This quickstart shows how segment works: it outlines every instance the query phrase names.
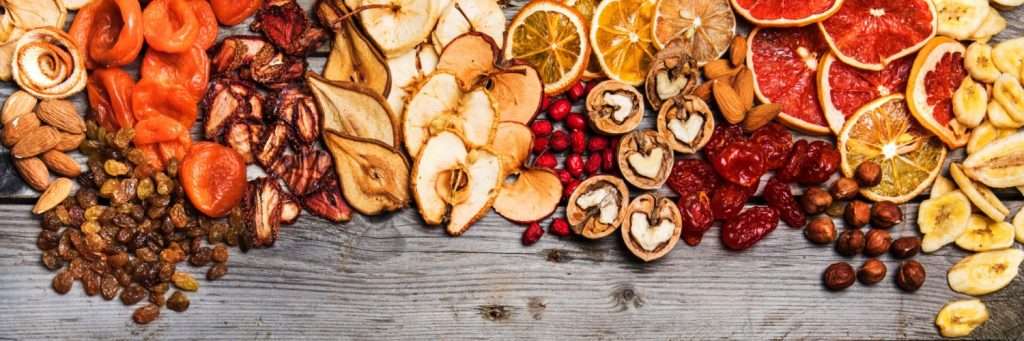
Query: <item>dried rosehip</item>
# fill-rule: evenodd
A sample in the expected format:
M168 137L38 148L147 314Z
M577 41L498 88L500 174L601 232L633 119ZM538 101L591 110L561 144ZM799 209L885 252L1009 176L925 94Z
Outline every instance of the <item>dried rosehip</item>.
M587 140L585 135L582 130L573 130L570 134L570 141L573 152L578 153L583 153L586 148L586 142Z
M568 94L571 99L575 101L583 97L586 93L586 85L581 81L576 83L568 90Z
M522 241L523 245L528 246L533 244L537 242L541 237L544 233L544 231L537 222L532 222L524 232L522 236Z
M598 152L603 150L607 148L609 142L607 138L603 136L592 136L588 141L587 149L591 152Z
M530 127L535 137L545 137L549 136L552 132L552 122L545 120L534 120Z
M809 144L807 155L807 160L802 164L800 175L797 180L804 185L815 185L820 184L828 180L837 170L839 166L841 156L834 146L830 143L822 141L815 141Z
M774 230L777 226L779 221L779 216L776 210L770 207L760 206L748 209L733 219L726 222L722 227L722 232L721 236L723 244L729 249L738 251L748 249Z
M793 145L788 155L785 160L783 167L776 172L776 176L781 182L790 183L796 181L800 175L802 167L807 156L807 152L809 145L806 140L798 140Z
M672 171L667 181L668 187L681 196L688 192L695 191L702 191L708 193L715 193L721 182L717 175L709 164L701 159L683 159L675 162L673 166Z
M570 147L569 135L563 130L557 130L550 136L550 140L548 144L552 151L557 152L562 152L566 150Z
M554 169L557 165L557 160L553 154L547 153L543 153L537 157L534 161L534 166L541 168Z
M766 172L764 158L760 150L752 143L745 141L736 141L716 152L712 158L712 165L719 175L723 178L733 183L746 187L756 186L760 177Z
M782 182L773 176L767 183L762 195L769 206L776 209L780 214L782 220L788 225L793 228L802 228L806 223L806 216L795 199L788 184Z
M582 130L586 128L586 121L585 117L581 114L577 113L570 113L566 119L565 123L568 128L572 130Z
M556 175L559 179L563 186L569 183L573 178L573 177L567 170L563 169L560 169L556 170Z
M537 153L541 153L547 150L549 146L549 138L535 138L533 142L532 148L532 152L536 154Z
M596 154L592 154L586 158L585 167L585 173L589 175L594 175L599 173L601 169L602 163L602 157Z
M583 175L584 169L584 162L582 158L579 154L569 154L564 161L565 168L570 174L577 178Z
M561 121L565 119L570 114L572 103L567 99L563 98L559 99L552 103L548 109L548 115L552 120L557 121Z
M549 228L549 231L553 234L557 236L564 237L569 236L571 230L568 221L564 218L557 218L553 219Z
M785 163L786 157L793 145L793 138L789 131L781 125L773 122L765 126L754 131L751 136L751 141L760 146L764 157L767 170L775 170L781 168Z
M752 190L732 183L725 183L713 192L711 199L711 207L715 220L724 221L730 220L740 213L745 203L750 197L756 189Z
M700 191L696 192L689 192L678 200L678 205L682 219L682 232L687 238L683 239L688 245L695 246L699 243L704 233L711 228L714 221L710 200L705 192Z
M713 155L723 148L736 141L745 140L741 126L735 125L717 125L713 134L709 141L704 148L705 154L709 159L713 157Z

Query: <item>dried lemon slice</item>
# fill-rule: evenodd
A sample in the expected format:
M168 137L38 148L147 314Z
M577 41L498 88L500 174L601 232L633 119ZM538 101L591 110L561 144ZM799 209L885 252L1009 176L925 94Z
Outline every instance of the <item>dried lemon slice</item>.
M530 2L514 17L507 31L507 41L504 51L505 60L519 59L532 66L538 71L544 83L544 93L550 95L559 93L569 88L581 78L586 68L591 50L588 41L585 21L577 11L560 3L544 0Z
M643 82L656 52L652 36L652 26L655 4L652 0L606 0L601 2L596 11L590 27L590 36L591 44L602 70L609 78L636 86Z

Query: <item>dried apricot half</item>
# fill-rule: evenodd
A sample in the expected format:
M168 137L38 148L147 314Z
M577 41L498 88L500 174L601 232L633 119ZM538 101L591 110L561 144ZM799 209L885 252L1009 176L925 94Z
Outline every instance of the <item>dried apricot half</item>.
M246 175L245 162L242 156L232 149L213 142L200 142L193 145L182 162L179 171L180 181L186 194L194 207L205 215L212 217L221 217L227 214L231 209L239 204L245 193L246 187Z

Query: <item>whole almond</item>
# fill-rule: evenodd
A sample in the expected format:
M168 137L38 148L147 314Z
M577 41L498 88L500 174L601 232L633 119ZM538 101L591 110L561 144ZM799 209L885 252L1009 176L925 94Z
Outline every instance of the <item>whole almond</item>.
M50 170L58 174L69 177L74 177L78 176L82 173L80 165L76 161L66 154L55 149L53 149L44 153L40 157Z
M712 86L714 81L707 82L701 83L698 87L694 89L693 95L694 95L700 98L705 102L710 102L712 95Z
M764 126L774 119L781 111L781 107L779 104L771 103L765 103L757 106L748 111L746 118L743 122L744 131L751 132Z
M62 131L74 134L85 133L85 123L82 117L78 113L74 106L70 101L62 100L45 100L40 103L37 112L40 120Z
M41 123L35 113L29 113L17 117L4 125L3 130L3 144L9 147L14 145L21 139L30 132L41 126Z
M734 89L737 93L742 104L746 111L753 107L755 94L754 89L754 85L753 74L749 68L741 67L735 78L733 85Z
M722 114L729 123L737 124L743 121L745 117L746 111L741 102L735 90L727 83L719 81L713 81L713 92L714 98Z
M2 110L0 114L0 119L5 125L12 120L22 115L30 113L34 110L38 101L36 98L27 92L19 90L11 94L4 103Z
M54 148L59 141L59 132L51 126L41 126L32 130L19 139L11 149L11 155L17 158L22 158L33 157L41 154Z
M704 74L708 79L715 80L724 77L730 77L736 73L736 69L732 68L727 60L723 59L719 59L709 62L704 65Z
M58 178L41 194L32 210L33 213L38 215L46 212L55 207L66 199L70 194L74 183L69 178Z
M24 182L37 191L43 191L50 185L50 175L44 162L40 158L32 157L34 158L14 159L14 164Z
M747 50L747 43L746 38L740 35L736 35L733 40L730 49L730 61L733 66L739 66L744 64L746 56Z
M60 132L60 140L56 146L53 146L55 150L66 152L72 151L77 149L85 139L85 134L72 134L64 132Z

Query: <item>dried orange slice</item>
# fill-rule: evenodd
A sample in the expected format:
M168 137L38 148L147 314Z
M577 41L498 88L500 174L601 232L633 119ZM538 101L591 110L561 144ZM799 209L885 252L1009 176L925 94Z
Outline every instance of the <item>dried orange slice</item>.
M906 90L907 102L914 117L927 129L936 135L950 148L957 148L967 144L969 137L969 130L955 119L951 98L963 79L969 75L964 64L966 49L960 42L946 37L939 36L930 40L921 50L915 59Z
M702 65L721 56L727 51L735 34L736 19L728 0L658 0L653 20L653 36L655 44L659 49L664 48L673 39L681 39L684 49L688 50L698 64Z
M644 80L656 52L652 36L652 21L655 4L652 0L606 0L601 2L594 14L590 29L590 38L593 49L603 72L610 78L635 86L640 85Z
M798 1L784 0L731 0L736 12L743 16L758 26L777 27L794 27L803 26L823 20L835 13L843 4L844 0L802 0Z
M827 41L840 60L852 66L866 70L881 71L888 63L919 50L931 38L936 35L937 19L936 12L931 0L846 0L838 12L818 24Z
M841 169L844 176L852 177L858 165L866 161L872 161L880 165L882 170L881 184L871 187L862 187L860 193L872 201L890 201L898 204L908 201L928 189L941 170L947 151L941 141L918 124L913 118L902 95L896 94L877 99L861 107L846 123L838 136L837 147L841 155Z
M544 83L544 93L551 95L561 93L578 81L586 68L591 50L587 37L586 22L576 10L561 3L545 0L530 1L511 21L507 33L504 56L506 60L518 59L534 67L538 72Z
M817 97L817 73L819 59L830 50L816 26L811 25L797 28L755 28L748 37L747 65L754 74L755 92L758 98L765 103L777 103L783 108L777 119L789 127L810 134L822 135L829 134L830 130Z
M847 118L863 105L875 99L892 94L901 94L905 92L906 87L913 61L913 56L904 57L890 63L882 71L872 71L859 69L839 61L833 53L828 53L821 60L818 66L818 97L823 109L830 128L836 135L841 130Z
M583 18L585 23L588 25L592 20L594 12L598 4L599 0L563 0L563 2L578 11ZM592 79L603 78L605 77L596 58L592 53L583 76L583 78L588 80Z

